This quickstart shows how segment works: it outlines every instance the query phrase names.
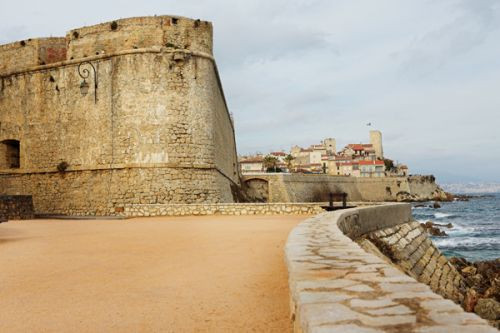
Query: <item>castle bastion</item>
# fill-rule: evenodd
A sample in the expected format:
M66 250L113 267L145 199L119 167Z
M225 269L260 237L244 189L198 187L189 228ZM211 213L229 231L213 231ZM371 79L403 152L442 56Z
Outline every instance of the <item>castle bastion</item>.
M30 39L0 46L0 195L32 195L36 213L79 215L107 215L120 213L127 204L206 203L234 203L233 192L239 185L234 129L227 107L212 50L212 26L210 22L171 16L155 16L124 19L72 30L63 38Z

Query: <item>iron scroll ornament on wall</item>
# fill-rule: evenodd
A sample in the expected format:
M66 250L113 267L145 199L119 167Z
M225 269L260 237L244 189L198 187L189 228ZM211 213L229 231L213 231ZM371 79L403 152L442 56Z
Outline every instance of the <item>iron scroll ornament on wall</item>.
M78 66L78 73L83 80L80 85L80 89L82 96L86 96L89 90L89 83L85 80L89 79L90 75L90 70L87 68L82 68L82 66L89 66L92 68L94 76L94 86L95 104L97 104L97 100L98 100L97 96L98 82L98 77L96 69L92 63L88 61L87 61L80 63Z

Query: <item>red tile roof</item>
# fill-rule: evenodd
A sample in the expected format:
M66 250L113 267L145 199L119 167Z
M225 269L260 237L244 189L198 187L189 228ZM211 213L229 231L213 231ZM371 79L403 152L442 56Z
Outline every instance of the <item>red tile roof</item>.
M359 161L359 164L362 165L384 165L384 162L380 160L370 161L363 160Z
M364 148L362 144L349 144L348 147L356 151L364 150Z

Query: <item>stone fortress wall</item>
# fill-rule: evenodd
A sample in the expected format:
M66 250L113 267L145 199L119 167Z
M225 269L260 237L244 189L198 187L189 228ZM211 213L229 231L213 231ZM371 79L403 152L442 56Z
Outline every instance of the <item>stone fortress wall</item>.
M250 195L261 201L268 202L315 202L328 201L328 192L347 192L349 201L369 201L373 202L414 200L412 201L441 200L446 199L446 194L435 182L434 178L430 176L389 177L377 178L366 178L312 174L263 174L261 175L245 175L243 179Z
M386 204L377 206L350 209L317 215L302 222L292 230L286 243L285 256L289 274L291 309L295 332L495 332L498 331L475 314L466 312L451 300L460 301L455 296L461 282L454 269L432 244L423 231L412 222L410 204ZM384 254L379 250L389 245ZM446 299L431 290L433 290L451 299ZM391 258L389 252L397 255ZM423 279L423 275L431 277ZM357 244L356 239L363 247Z
M32 194L36 212L75 215L108 215L121 212L127 204L196 203L234 202L231 188L239 185L234 129L226 104L216 65L212 53L212 25L208 22L178 17L158 16L125 19L72 30L63 38L32 39L0 46L0 143L19 142L19 168L3 167L0 171L0 194ZM77 68L89 70L89 92L84 97L80 88L83 80ZM97 72L97 91L94 91L94 74L87 61L93 64Z
M31 196L0 196L0 222L5 222L11 219L15 220L30 219L34 219L34 214L32 198Z

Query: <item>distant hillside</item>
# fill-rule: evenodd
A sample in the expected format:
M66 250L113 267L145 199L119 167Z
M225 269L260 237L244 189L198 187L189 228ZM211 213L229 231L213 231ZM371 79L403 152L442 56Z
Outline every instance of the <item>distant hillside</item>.
M445 191L453 193L500 193L500 183L476 183L470 182L468 183L457 183L441 184L441 186Z

